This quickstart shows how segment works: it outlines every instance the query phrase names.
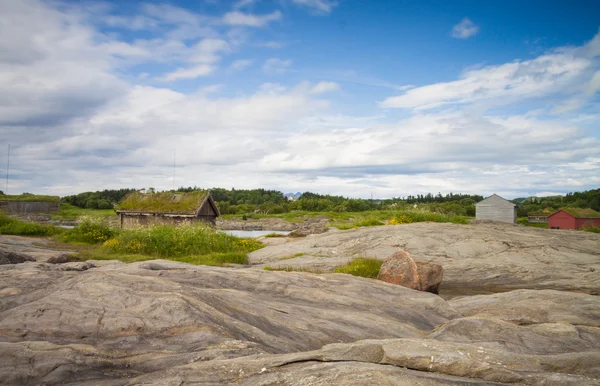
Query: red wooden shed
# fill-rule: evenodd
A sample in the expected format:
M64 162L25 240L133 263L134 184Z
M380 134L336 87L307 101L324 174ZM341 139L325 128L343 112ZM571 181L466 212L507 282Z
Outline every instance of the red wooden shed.
M555 229L579 229L586 226L595 226L600 227L600 213L588 208L583 209L581 208L563 208L548 217L548 228Z

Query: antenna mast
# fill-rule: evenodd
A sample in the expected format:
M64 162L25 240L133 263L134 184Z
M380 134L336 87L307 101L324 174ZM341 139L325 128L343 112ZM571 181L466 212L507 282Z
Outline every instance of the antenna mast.
M10 156L10 144L8 144L7 164L6 182L5 194L8 194L8 188L9 174Z

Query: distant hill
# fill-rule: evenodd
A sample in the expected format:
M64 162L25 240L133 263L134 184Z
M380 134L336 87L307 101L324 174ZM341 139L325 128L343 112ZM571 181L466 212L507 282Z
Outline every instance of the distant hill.
M298 192L294 193L284 193L284 197L285 197L289 200L297 200L302 194L301 192Z

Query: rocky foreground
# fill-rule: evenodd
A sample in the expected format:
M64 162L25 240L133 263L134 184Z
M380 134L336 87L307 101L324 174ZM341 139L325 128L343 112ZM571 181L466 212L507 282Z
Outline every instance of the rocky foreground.
M412 224L327 233L294 240L274 239L268 242L279 244L254 252L250 259L254 266L239 268L201 267L161 260L129 264L112 261L70 262L56 265L45 262L60 252L37 246L29 239L0 236L0 247L31 255L38 261L0 265L0 384L187 385L239 384L244 385L400 385L499 384L600 385L600 303L599 292L600 235L562 231L555 232L511 226L488 225ZM304 265L326 268L356 256L386 257L399 248L409 251L415 258L443 264L446 274L439 293L443 296L445 284L455 292L444 297L383 282L346 275L263 271L264 264ZM485 295L455 296L461 282L465 293L490 293Z

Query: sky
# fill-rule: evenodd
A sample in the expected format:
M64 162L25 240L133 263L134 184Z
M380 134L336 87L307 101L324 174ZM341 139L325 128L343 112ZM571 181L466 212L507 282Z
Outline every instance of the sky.
M0 177L8 171L8 184L1 178L0 189L10 194L26 193L65 195L88 191L132 187L165 190L181 186L276 189L285 192L307 191L351 197L385 198L428 193L499 194L507 198L565 193L600 188L600 8L597 1L566 1L290 0L82 1L0 0Z

